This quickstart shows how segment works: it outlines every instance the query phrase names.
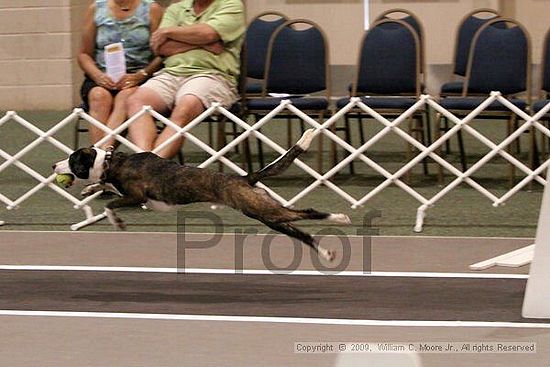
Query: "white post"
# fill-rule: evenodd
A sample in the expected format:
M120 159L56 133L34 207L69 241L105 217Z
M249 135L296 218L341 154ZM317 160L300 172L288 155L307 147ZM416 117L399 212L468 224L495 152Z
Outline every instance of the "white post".
M522 314L524 318L550 318L550 224L550 185L547 184L544 190L537 229L535 242L534 257L531 264L529 277L524 298ZM550 170L548 170L546 175L550 174Z

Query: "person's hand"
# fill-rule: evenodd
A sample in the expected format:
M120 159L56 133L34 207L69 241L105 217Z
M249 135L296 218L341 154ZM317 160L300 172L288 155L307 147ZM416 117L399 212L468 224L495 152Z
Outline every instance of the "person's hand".
M170 30L169 26L166 28L161 28L156 30L151 36L150 40L150 44L151 48L155 54L158 54L161 45L167 41L169 39L168 34Z
M138 73L125 74L118 82L117 84L117 88L121 90L130 88L138 86L139 84L147 78L144 74L138 72Z
M117 88L116 83L112 82L114 81L106 74L104 73L100 73L94 77L93 80L98 86L111 90Z
M202 48L208 51L217 55L221 54L225 49L224 45L222 41L218 41L210 44L204 45L203 44Z

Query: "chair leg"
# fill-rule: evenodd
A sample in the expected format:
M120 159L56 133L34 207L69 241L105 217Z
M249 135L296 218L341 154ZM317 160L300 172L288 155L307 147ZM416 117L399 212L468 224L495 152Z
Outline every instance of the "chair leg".
M320 173L324 172L323 171L323 157L324 153L323 140L323 133L318 134L318 153L317 157L318 157L317 167L317 171ZM319 124L323 125L324 119L324 114L322 111L319 116Z
M439 139L441 135L441 129L442 117L441 113L437 112L435 118L436 128L434 131L434 141L440 140ZM443 185L444 181L443 168L440 164L437 164L438 171L437 173L438 183L439 185ZM435 151L437 155L441 156L442 152L442 148L440 144Z
M546 158L546 148L547 138L545 134L541 134L540 149L540 155L544 161ZM541 120L541 123L547 127L548 127L548 121Z
M365 139L363 126L362 119L361 117L358 117L358 125L360 141L361 145L364 145L365 143Z
M514 186L515 176L515 165L511 163L509 163L509 186L510 188ZM507 136L509 136L512 134L516 120L515 115L516 114L512 114L512 115L508 121L507 128ZM511 144L509 144L506 149L508 153L512 155L512 148Z
M406 144L406 156L405 158L408 163L411 159L412 153L412 149L411 145L407 141ZM408 131L406 132L410 135L414 134L413 133L413 125L414 121L410 116L407 120ZM403 175L405 183L409 184L411 181L412 173L411 175L411 170L409 170Z
M418 141L420 141L424 146L428 146L428 145L426 141L426 134L424 122L424 114L417 116L416 119L416 124L417 134L420 135ZM422 161L423 168L423 172L425 176L429 175L428 166L428 158L424 158Z
M330 148L331 168L337 165L338 158L338 154L336 144L331 138L330 147ZM336 135L337 131L336 130L335 124L330 125L330 131L334 134Z
M226 138L225 127L226 121L225 119L221 119L217 124L217 139L216 150L218 151L222 149L226 144ZM224 167L223 163L219 160L218 161L218 171L223 173Z
M258 156L259 166L260 164L260 169L263 169L265 166L263 150L263 144L261 140L260 139L256 139L257 143ZM261 129L257 129L258 132L261 132Z
M185 163L183 153L180 149L177 153L177 157L178 161L182 166Z
M540 159L538 152L537 141L536 137L537 131L532 125L530 128L530 143L529 156L530 168L533 170L541 164ZM534 181L532 180L529 184L529 190L532 190Z
M242 167L245 171L250 172L248 173L253 172L253 168L251 156L250 145L250 143L249 136L242 141L243 158L242 161Z
M237 125L232 121L230 121L232 127L232 131L233 139L236 139L238 136L239 135L237 129ZM240 153L239 149L239 145L238 143L235 147L235 151L238 155ZM225 116L222 118L226 118Z
M262 141L260 139L256 139L257 148L258 156L258 160L260 168L260 169L264 168L265 164L264 165L263 145ZM255 114L254 113L253 118L254 122L256 122L259 120L259 116ZM261 128L256 131L261 132Z
M537 137L538 131L536 128L532 127L533 131L530 135L530 154L531 154L529 158L532 165L531 169L533 169L541 165L541 161L539 152L538 143Z
M292 128L291 119L289 116L287 119L287 148L290 149L293 144L292 132Z
M464 172L468 169L465 151L464 147L462 130L458 130L457 135L461 160L461 164L463 172Z
M516 154L518 154L518 156L521 152L521 139L519 138L515 140L516 142ZM517 119L516 119L513 127L513 131L511 133L516 130L518 129L519 125Z
M443 117L442 116L442 120L444 123L443 131L447 132L449 130L449 126L447 118ZM450 139L445 140L445 144L446 154L450 154L451 150L450 143ZM440 116L442 115L440 114L439 114Z
M427 139L426 145L428 146L432 144L432 127L431 129L432 123L432 110L430 106L428 105L425 110L425 119L426 123L425 127L425 131Z
M74 130L73 149L74 150L78 149L79 145L79 141L80 125L81 119L79 118L76 123L76 126Z
M352 145L351 134L349 120L345 119L345 125L344 129L345 135L345 140L348 144ZM355 174L354 165L353 159L349 164L349 171L351 175ZM346 156L348 156L351 154L348 152L347 151Z
M210 147L212 147L214 146L213 137L213 122L209 122L208 125L208 143Z

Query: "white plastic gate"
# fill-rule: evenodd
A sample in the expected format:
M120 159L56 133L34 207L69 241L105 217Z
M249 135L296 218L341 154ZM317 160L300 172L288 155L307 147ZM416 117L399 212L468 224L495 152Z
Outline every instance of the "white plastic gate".
M263 184L257 183L283 205L291 206L323 184L350 204L352 208L359 208L390 185L394 184L419 202L414 230L418 232L422 231L426 210L434 205L463 181L486 197L496 206L501 205L533 180L545 186L546 180L540 175L550 166L550 158L533 170L507 152L506 147L532 127L550 138L550 130L537 121L550 111L550 103L532 117L511 103L498 92L494 92L465 118L460 119L442 107L429 95L424 95L409 109L392 121L387 119L361 102L360 98L352 98L348 104L322 123L317 121L295 107L290 100L283 100L279 106L252 125L215 103L182 129L165 117L148 107L133 116L116 129L110 129L80 109L76 109L68 116L47 131L43 131L13 111L7 112L0 120L0 127L13 120L36 135L36 139L13 155L8 154L0 145L0 156L5 160L0 166L0 180L7 167L14 165L39 182L35 187L13 200L0 192L0 199L9 210L15 209L38 191L47 187L72 203L75 209L84 210L86 219L71 226L71 230L77 230L105 218L105 213L94 215L89 204L100 192L81 200L54 184L55 174L44 177L19 159L43 142L47 142L69 155L73 150L53 137L57 131L81 118L106 132L107 136L99 142L98 146L113 136L136 153L141 150L120 134L139 117L147 113L171 128L211 156L199 165L203 169L217 160L238 174L245 175L246 171L224 156L233 148L252 135L280 154L284 154L287 150L258 130L283 110L288 110L314 128L316 135L322 134L347 151L349 155L323 175L302 161L296 159L295 164L316 180L292 198L285 199ZM497 145L468 124L472 121L492 103L498 100L517 115L524 122L512 133ZM470 177L496 155L500 155L527 175L499 198ZM489 152L464 173L436 153L437 149L460 130L466 132L489 148ZM394 173L390 172L363 153L392 131L421 152ZM431 198L426 198L400 178L427 157L429 157L457 177ZM359 147L352 146L331 131L330 127L353 108L359 108L385 127ZM429 106L444 116L455 125L430 145L426 147L399 126L416 112ZM329 180L356 158L361 161L385 178L383 182L360 198L355 198ZM201 122L215 114L222 114L243 129L241 134L218 151L194 136L190 131ZM177 133L154 151L160 150L179 137Z

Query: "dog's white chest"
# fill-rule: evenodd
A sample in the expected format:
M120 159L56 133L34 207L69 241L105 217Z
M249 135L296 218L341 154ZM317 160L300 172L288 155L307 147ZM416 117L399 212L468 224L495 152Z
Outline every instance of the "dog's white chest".
M165 212L172 211L176 210L178 207L178 205L170 205L163 201L148 199L145 205L147 208L156 211Z

